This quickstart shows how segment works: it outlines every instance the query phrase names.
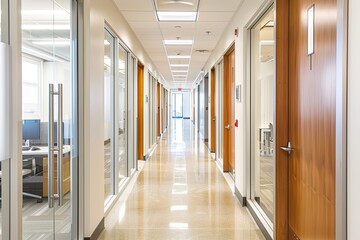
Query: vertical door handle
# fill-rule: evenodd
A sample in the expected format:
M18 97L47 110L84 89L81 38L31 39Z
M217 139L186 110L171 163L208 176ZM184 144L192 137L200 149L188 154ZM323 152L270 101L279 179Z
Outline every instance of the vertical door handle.
M53 181L53 170L54 150L54 141L53 137L54 135L53 131L54 117L54 88L53 84L49 84L49 111L48 132L48 204L49 208L53 208L54 206L54 202Z
M63 120L63 86L62 84L58 84L58 114L57 135L57 145L58 149L57 158L57 171L58 169L57 176L57 186L59 198L58 204L61 206L63 205L63 163L62 165L63 157L63 128L62 124Z
M59 199L59 206L62 206L63 202L62 189L63 191L62 169L62 165L63 145L62 141L63 137L62 123L63 119L62 94L62 84L58 84L58 92L54 92L54 85L49 83L49 108L48 143L49 147L48 148L48 200L49 209L54 207L54 201L55 197L54 190L54 152L57 151L57 187ZM57 147L55 147L54 140L54 96L58 94L58 113L57 136Z

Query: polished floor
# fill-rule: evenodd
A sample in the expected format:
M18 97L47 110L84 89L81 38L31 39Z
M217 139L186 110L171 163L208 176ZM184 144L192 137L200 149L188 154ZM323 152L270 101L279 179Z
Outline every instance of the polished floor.
M128 239L155 239L159 240L204 239L208 240L217 239L265 239L246 208L241 207L239 203L233 195L230 187L215 161L211 159L206 147L196 134L190 120L174 119L168 131L163 136L154 152L141 171L128 187L105 219L105 229L100 238L101 240Z

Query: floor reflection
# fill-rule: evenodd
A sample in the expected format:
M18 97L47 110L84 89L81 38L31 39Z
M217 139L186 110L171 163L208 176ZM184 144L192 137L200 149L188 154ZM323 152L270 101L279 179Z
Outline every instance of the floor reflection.
M265 239L245 208L241 207L234 197L221 172L211 158L206 147L198 137L190 119L173 119L169 130L165 134L152 156L145 164L144 168L139 174L137 180L133 185L129 185L129 195L123 195L104 221L106 229L100 238L104 240L111 239L205 239Z

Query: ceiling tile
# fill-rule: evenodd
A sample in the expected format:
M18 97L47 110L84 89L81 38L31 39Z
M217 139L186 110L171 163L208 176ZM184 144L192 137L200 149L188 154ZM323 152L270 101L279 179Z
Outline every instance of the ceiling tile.
M226 22L230 21L232 17L234 12L222 12L216 11L218 12L200 12L199 15L198 21L201 22Z
M132 1L126 0L113 0L121 11L152 11L156 10L154 8L153 2L148 0L130 0Z
M156 14L152 11L144 12L126 11L123 11L122 14L128 22L142 22L146 21L157 22Z

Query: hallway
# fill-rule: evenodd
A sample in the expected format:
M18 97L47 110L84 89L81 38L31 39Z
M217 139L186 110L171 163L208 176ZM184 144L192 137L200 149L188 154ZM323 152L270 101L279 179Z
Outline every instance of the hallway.
M246 208L241 207L232 194L229 186L215 162L211 159L207 149L195 131L191 121L187 119L173 119L170 127L163 136L154 152L137 176L133 178L129 185L114 207L105 219L105 230L99 238L103 240L118 239L162 239L166 240L173 239L179 240L184 239L265 239Z

